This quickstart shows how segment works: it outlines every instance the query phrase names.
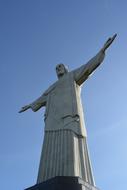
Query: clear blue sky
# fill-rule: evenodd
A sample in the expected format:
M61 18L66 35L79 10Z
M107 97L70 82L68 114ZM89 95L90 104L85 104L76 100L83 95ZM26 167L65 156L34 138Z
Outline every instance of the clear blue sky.
M55 67L60 61L68 66L70 70L76 68L85 63L96 54L106 40L115 33L119 35L107 52L104 62L84 85L82 91L82 98L88 135L88 140L90 152L96 184L101 190L107 190L112 189L119 190L126 189L127 185L127 123L127 41L127 0L36 0L0 0L0 88L1 86L0 97L1 112L0 117L0 189L5 190L21 190L35 184L37 175L42 144L44 127L43 118L44 108L36 113L29 111L22 114L18 113L20 107L34 100L41 95L44 90L51 84L56 81Z

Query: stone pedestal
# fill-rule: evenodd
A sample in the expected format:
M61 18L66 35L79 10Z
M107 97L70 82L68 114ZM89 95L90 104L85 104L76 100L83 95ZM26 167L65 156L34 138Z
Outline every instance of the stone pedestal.
M37 184L33 186L26 189L27 190L99 190L99 189L83 181L81 178L77 177L73 177L57 176L59 177L55 177L44 182L39 184Z

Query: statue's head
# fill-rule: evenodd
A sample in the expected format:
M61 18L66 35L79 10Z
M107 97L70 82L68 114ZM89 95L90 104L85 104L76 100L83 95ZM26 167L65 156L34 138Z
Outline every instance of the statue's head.
M58 78L62 77L64 74L68 73L68 68L63 64L61 63L56 66L56 71Z

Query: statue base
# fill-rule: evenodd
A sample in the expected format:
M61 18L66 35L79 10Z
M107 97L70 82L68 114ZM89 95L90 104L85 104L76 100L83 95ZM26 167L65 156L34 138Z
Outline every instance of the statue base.
M37 184L33 186L26 189L24 190L99 190L99 189L83 181L81 178L77 177L68 177L62 176L59 176L52 178L39 184Z

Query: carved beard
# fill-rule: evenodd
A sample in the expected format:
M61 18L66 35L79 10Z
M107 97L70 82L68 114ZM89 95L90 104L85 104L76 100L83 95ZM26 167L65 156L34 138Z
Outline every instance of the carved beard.
M58 78L62 77L65 73L59 73L58 76Z

